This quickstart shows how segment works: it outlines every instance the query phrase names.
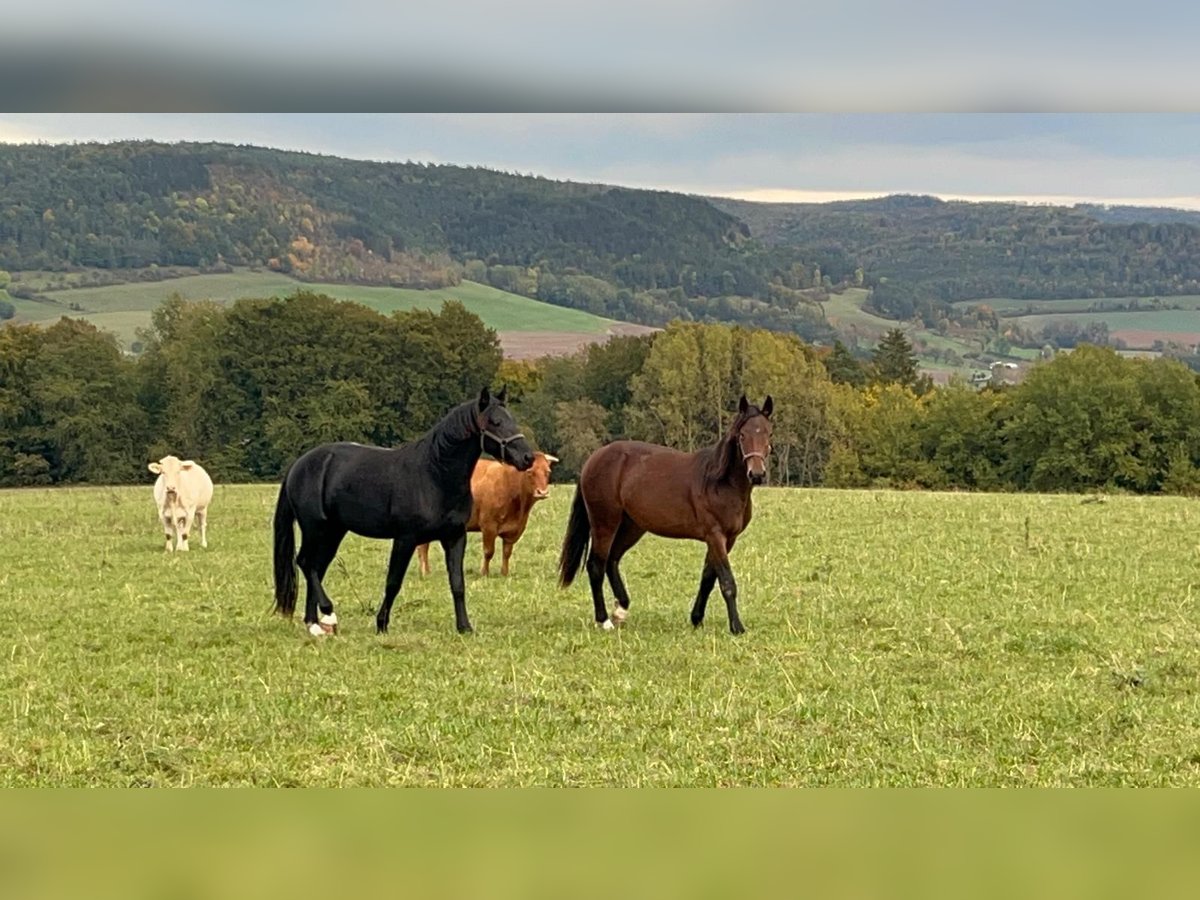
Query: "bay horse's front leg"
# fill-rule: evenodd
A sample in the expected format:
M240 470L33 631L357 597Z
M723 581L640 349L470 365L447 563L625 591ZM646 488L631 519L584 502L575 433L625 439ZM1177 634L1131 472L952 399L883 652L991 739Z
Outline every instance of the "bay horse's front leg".
M705 616L707 602L712 590L716 583L717 577L716 570L708 556L706 556L698 591L690 616L691 624L695 627L701 626Z
M740 619L737 607L737 587L728 558L728 551L732 545L732 541L727 541L724 533L716 532L709 536L707 542L709 549L708 560L714 571L727 607L730 632L736 635L744 633L745 629ZM701 589L704 586L702 577Z
M447 571L454 604L457 632L462 633L469 633L473 632L467 613L465 593L464 562L466 539L466 530L455 536L441 541L445 554Z
M387 633L389 625L391 611L394 600L401 588L406 571L416 546L410 538L404 537L394 539L389 561L387 578L383 600L377 614L377 633Z

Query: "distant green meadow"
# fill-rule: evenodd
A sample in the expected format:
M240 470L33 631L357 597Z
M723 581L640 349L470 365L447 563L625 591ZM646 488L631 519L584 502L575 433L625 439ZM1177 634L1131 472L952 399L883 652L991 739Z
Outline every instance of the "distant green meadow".
M385 637L373 633L389 544L348 537L326 580L342 624L339 636L317 640L272 612L270 526L276 486L217 486L206 549L168 556L155 517L148 474L144 487L0 490L0 540L8 649L0 658L0 785L973 785L1200 785L1200 613L1197 609L1200 505L1188 499L755 489L755 518L731 555L747 634L732 637L718 591L700 631L687 622L705 550L699 543L645 538L622 566L633 600L629 624L614 634L595 629L586 583L559 590L555 567L573 487L560 484L534 509L510 578L479 578L479 538L468 542L468 601L476 635L457 635L439 549L431 578L410 571Z
M154 282L138 282L44 292L54 303L14 300L18 321L54 321L64 315L88 319L101 328L114 332L127 348L136 338L136 330L150 326L150 312L175 292L190 300L209 299L226 304L243 297L281 297L298 290L306 290L364 304L384 314L417 308L439 310L444 300L458 300L470 311L480 316L486 325L500 331L550 331L583 334L603 334L614 322L582 311L559 307L467 280L451 288L430 291L356 285L302 282L280 273L240 270L226 274L194 275Z
M1136 297L1074 298L1061 299L1035 300L1008 298L986 298L952 303L957 308L986 305L999 315L1007 317L1026 315L1058 313L1080 313L1097 308L1109 310L1125 306L1136 301L1143 311L1151 311L1156 300L1164 306L1178 307L1184 310L1200 310L1200 295L1158 296L1151 297Z
M1177 334L1179 340L1194 343L1196 339L1188 336L1200 335L1200 309L1184 309L1180 310L1148 310L1029 315L1017 317L1013 320L1023 328L1036 332L1049 325L1062 325L1073 322L1081 326L1094 322L1104 322L1108 327L1110 335L1119 336L1124 332L1137 336L1126 342L1135 347L1150 346L1154 339L1167 341Z

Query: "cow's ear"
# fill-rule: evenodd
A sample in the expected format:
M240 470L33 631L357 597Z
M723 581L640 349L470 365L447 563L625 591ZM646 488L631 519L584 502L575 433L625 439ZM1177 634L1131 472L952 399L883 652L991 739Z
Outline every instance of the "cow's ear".
M190 460L185 460L180 463L181 469L192 469L195 465L194 461Z
M147 465L150 472L157 474L161 474L162 470L161 464L158 462L151 462Z
M486 409L490 402L490 394L488 388L485 386L481 391L478 400L478 408L481 412Z

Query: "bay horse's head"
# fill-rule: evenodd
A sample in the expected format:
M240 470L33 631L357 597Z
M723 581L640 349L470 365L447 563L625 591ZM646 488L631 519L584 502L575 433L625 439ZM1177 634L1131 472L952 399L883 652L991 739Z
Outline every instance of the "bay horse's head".
M752 485L761 485L766 479L766 460L771 448L770 442L772 427L770 419L773 409L773 398L768 394L760 408L749 403L743 394L739 403L739 411L733 426L736 436L737 446L746 467L747 475Z
M501 462L512 466L521 471L529 470L534 461L534 450L519 430L515 421L505 405L507 390L505 386L493 396L485 386L481 391L476 406L476 419L480 432L481 448Z

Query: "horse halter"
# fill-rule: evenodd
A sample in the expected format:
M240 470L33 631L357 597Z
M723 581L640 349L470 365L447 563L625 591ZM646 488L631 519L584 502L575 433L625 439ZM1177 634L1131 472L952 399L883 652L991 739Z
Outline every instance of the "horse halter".
M743 435L739 432L737 435L737 445L739 450L742 454L742 458L743 462L753 458L759 458L766 466L766 458L770 451L770 444L768 439L767 449L766 453L754 451L746 452L743 446Z
M500 447L499 460L504 462L508 444L525 436L519 432L507 438L501 438L487 429L481 429L481 451L488 452L484 442L485 437L491 437Z

